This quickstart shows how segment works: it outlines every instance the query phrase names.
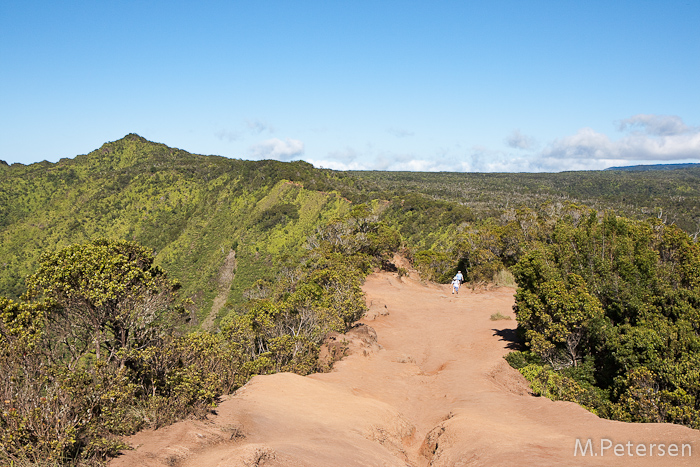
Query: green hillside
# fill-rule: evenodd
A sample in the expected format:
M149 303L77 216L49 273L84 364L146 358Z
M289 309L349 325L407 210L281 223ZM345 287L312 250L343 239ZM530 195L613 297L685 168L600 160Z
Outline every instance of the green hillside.
M217 275L230 250L236 250L238 268L232 287L234 301L240 298L242 291L263 275L273 275L281 257L287 256L292 260L302 254L307 236L330 219L348 212L349 202L333 189L340 177L330 172L317 170L305 162L285 163L273 161L250 162L211 156L201 156L147 141L135 135L129 135L121 140L106 144L96 151L52 164L44 162L28 166L14 165L0 173L0 294L16 299L24 290L24 278L35 269L39 254L100 237L133 240L155 251L157 262L183 284L185 293L193 298L201 315L206 313L216 292Z
M247 161L191 154L132 134L84 155L54 163L43 162L25 166L0 164L0 294L15 299L24 291L24 278L35 270L39 254L100 237L133 240L155 251L156 261L183 284L184 292L194 299L200 320L205 319L217 290L218 277L230 250L235 250L237 270L231 285L230 303L240 303L243 291L261 277L272 279L283 262L293 263L303 253L307 236L331 219L346 214L352 202L378 202L379 215L400 230L409 248L449 250L464 227L489 218L499 219L504 211L523 208L538 210L547 205L583 204L600 211L613 210L632 218L660 217L694 234L700 227L700 168L691 168L673 171L623 172L609 171L548 174L488 174L385 172L339 172L317 169L304 162Z
M346 214L352 202L379 201L381 216L401 231L408 246L414 249L449 249L466 224L490 218L499 218L505 210L525 207L536 210L545 205L582 204L601 211L612 210L633 218L661 217L668 223L674 223L694 234L700 227L700 168L671 171L627 172L606 171L547 174L488 174L385 172L339 172L317 169L304 162L247 161L191 154L132 134L85 155L53 163L44 162L25 166L0 164L0 294L15 299L24 291L24 278L35 269L39 254L99 237L133 240L155 251L156 261L182 283L186 294L194 299L200 320L205 318L217 293L217 278L231 250L235 250L237 270L230 289L230 303L240 303L243 291L263 276L271 279L284 260L293 263L303 252L307 236L331 219Z
M205 416L221 395L230 393L255 375L286 371L302 374L328 370L332 362L318 359L326 335L351 329L367 308L360 287L367 274L377 268L406 273L391 262L395 252L405 255L427 280L448 282L459 268L473 287L517 283L516 308L522 348L508 359L531 382L534 394L576 402L604 417L628 421L672 422L700 428L700 279L700 170L574 172L554 174L484 174L381 172L340 172L318 169L305 162L247 161L191 154L131 134L83 156L28 165L0 163L0 399L6 404L0 416L0 463L31 466L94 465L124 447L119 437L147 426L158 427L190 415Z

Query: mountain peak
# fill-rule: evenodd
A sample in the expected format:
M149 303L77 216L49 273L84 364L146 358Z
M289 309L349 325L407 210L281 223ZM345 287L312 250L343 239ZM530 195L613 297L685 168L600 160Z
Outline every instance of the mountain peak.
M151 142L135 133L130 133L117 141L137 141L145 143Z

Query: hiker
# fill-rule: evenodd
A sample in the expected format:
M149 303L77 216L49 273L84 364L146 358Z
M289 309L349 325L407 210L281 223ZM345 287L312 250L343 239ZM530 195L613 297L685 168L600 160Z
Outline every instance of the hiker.
M458 280L456 275L452 282L452 294L458 294L460 285L461 283L459 279Z
M454 279L459 280L460 284L462 283L464 279L462 274L461 271L457 271L459 272L454 276Z

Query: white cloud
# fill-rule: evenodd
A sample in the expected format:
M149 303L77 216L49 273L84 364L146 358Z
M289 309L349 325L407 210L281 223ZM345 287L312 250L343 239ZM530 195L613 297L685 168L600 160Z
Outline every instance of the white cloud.
M277 138L271 138L255 145L250 148L250 152L253 158L258 159L273 159L277 160L288 161L296 157L301 156L304 152L304 143L301 141L288 138L283 141Z
M417 171L424 172L447 171L461 171L460 167L440 161L430 160L418 158L415 155L386 153L378 156L373 156L370 163L368 159L358 160L306 160L316 167L326 168L336 170L366 170L389 171Z
M620 131L626 131L628 128L633 129L638 128L649 134L659 136L668 136L679 135L687 133L697 132L699 128L695 128L685 125L681 118L677 116L662 116L646 114L639 114L618 122L618 127Z
M512 163L509 169L502 171L515 172L531 172L535 173L542 172L583 171L588 170L602 170L612 166L617 166L630 165L629 161L625 161L612 159L565 159L553 157L537 157L532 159L522 159L515 167Z
M533 149L536 145L534 138L523 134L518 130L514 130L506 139L506 143L509 147L517 149Z
M599 159L607 157L614 149L612 141L606 135L596 132L590 128L583 128L574 135L565 137L555 141L548 146L542 153L544 157L560 158L573 159L571 158Z
M622 132L614 138L590 128L582 128L574 134L552 141L542 149L538 149L538 143L531 137L515 129L505 140L507 148L496 150L481 146L464 147L460 144L436 148L434 154L408 153L396 153L389 151L379 151L370 145L358 151L351 148L330 152L321 160L308 161L316 166L338 170L355 170L481 172L553 172L587 170L601 170L609 167L653 163L671 163L687 161L700 161L700 127L688 126L677 116L636 115L616 123Z
M643 131L634 131L615 141L611 140L608 136L589 128L583 128L574 135L557 140L550 144L540 155L545 158L554 158L594 160L643 161L674 161L700 158L700 128L686 126L679 117L672 117L648 115L638 115L620 122L619 127L622 131L628 128L638 128Z
M533 164L531 160L524 157L514 157L510 154L499 151L494 151L484 147L477 146L466 151L457 146L449 148L440 148L433 157L422 157L417 154L384 152L380 154L369 153L361 155L356 153L357 159L348 158L344 160L330 155L328 159L322 160L307 160L315 166L337 170L367 170L392 171L441 172L522 172L547 170L549 166L540 164ZM556 171L567 169L558 167L549 170ZM562 161L557 161L560 166Z
M344 162L336 160L323 160L307 159L306 161L311 164L315 167L342 171L353 170L368 170L364 163L358 162Z

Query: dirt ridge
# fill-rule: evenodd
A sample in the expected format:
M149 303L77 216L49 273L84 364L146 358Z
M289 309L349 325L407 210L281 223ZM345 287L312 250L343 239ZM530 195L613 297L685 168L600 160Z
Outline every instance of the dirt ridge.
M681 465L700 465L700 432L681 426L661 424L631 424L601 419L573 403L557 402L531 396L525 379L502 360L514 339L515 319L491 321L490 316L497 312L512 318L513 289L500 288L477 292L463 289L458 295L451 294L448 286L424 283L417 278L381 272L368 277L364 287L369 307L361 329L347 338L346 357L334 365L333 371L304 377L287 373L256 377L220 405L216 415L205 421L187 421L153 432L142 432L129 439L138 448L111 462L110 467L141 465L146 467L323 466L440 466ZM690 447L691 452L672 456L666 449L672 444ZM617 445L623 446L623 456L613 452ZM660 456L659 445L664 444L664 455Z

